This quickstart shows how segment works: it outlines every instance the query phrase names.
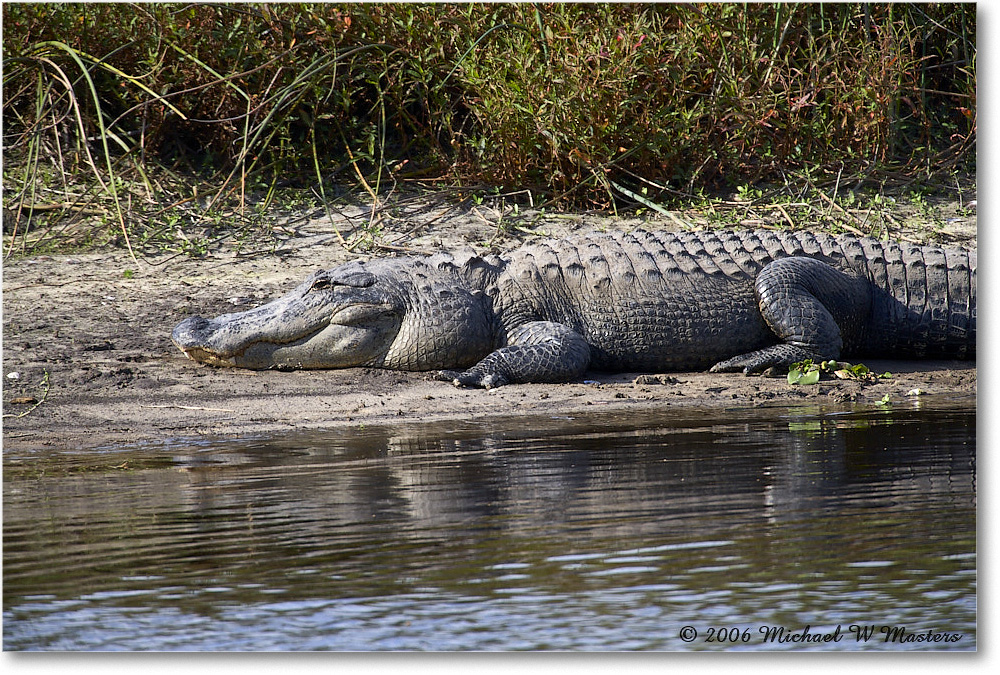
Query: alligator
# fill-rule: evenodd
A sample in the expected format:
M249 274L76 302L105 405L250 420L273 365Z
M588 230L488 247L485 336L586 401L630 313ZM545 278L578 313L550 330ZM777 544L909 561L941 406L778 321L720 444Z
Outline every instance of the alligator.
M976 251L906 244L861 237L773 231L637 232L590 233L557 240L539 240L502 255L446 254L376 258L315 272L289 294L257 308L214 318L190 317L173 329L172 340L189 358L212 365L264 369L375 367L411 371L435 371L435 377L462 386L491 388L513 383L574 381L587 371L656 372L687 370L758 373L807 359L874 358L976 358Z

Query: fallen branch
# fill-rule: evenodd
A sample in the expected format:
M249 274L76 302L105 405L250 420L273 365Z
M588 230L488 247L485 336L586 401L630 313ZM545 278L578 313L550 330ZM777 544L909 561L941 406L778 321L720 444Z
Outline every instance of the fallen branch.
M42 404L46 399L50 388L48 371L44 371L42 382L44 389L41 397L30 409L18 414L3 414L2 418L21 418L26 416L32 412Z
M234 413L237 411L228 409L212 408L196 406L189 406L174 404L166 404L162 405L141 405L142 408L173 408L186 410L203 411L225 412Z

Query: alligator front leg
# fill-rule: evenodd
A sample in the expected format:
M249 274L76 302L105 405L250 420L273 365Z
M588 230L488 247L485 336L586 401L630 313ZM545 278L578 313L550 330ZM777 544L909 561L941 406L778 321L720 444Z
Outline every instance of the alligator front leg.
M839 358L844 344L844 337L855 334L868 319L872 302L872 290L867 280L852 277L820 260L803 257L792 257L775 261L762 268L755 281L755 291L762 317L782 343L721 361L711 368L711 372L732 372L757 373L776 366L786 366L805 359L826 360Z
M526 323L517 327L508 335L508 344L494 351L474 366L463 372L446 370L436 373L436 379L453 382L457 386L492 388L514 383L544 382L549 383L570 381L581 377L588 367L590 360L590 348L583 336L563 324L544 321Z

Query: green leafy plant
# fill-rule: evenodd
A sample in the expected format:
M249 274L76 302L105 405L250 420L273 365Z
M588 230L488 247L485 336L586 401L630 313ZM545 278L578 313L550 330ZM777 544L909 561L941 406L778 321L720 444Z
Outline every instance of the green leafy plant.
M805 360L790 366L787 378L788 383L792 385L812 385L818 383L820 379L821 369L819 365L813 364L811 360Z
M816 363L809 359L790 365L787 380L789 384L813 385L818 383L823 375L832 376L844 380L854 380L869 383L882 379L888 379L892 377L892 373L886 372L879 374L873 373L865 364L854 364L832 360L823 361Z

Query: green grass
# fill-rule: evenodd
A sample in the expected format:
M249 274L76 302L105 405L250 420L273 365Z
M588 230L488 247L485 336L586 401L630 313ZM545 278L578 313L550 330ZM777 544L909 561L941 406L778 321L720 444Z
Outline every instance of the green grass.
M374 201L409 181L433 179L435 185L484 185L510 192L529 189L533 203L555 208L658 208L761 185L784 185L789 195L820 186L879 184L894 176L931 182L958 169L975 173L976 109L976 5L806 4L621 5L617 4L267 4L3 4L3 85L5 254L69 245L199 249L175 236L178 229L203 228L207 238L247 227L286 189L315 190L315 200L328 205L335 185L352 184Z

